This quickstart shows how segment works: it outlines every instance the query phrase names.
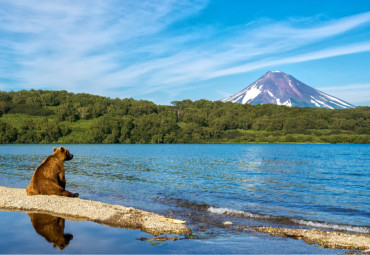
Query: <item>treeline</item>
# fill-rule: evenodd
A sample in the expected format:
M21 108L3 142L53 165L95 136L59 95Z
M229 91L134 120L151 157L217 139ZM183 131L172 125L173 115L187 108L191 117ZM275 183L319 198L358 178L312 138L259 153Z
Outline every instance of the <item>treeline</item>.
M332 110L326 109L289 107L266 104L257 106L199 100L194 102L190 100L176 101L170 106L157 105L149 101L129 99L115 99L87 94L76 94L65 91L22 90L17 92L8 92L0 91L0 143L260 143L264 142L273 143L297 142L302 143L370 143L370 107L358 107L354 109Z

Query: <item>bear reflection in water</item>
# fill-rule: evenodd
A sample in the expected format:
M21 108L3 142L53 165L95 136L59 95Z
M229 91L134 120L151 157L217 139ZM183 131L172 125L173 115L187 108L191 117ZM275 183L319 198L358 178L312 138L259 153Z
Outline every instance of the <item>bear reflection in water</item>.
M61 250L68 246L69 242L73 239L73 234L64 234L65 224L65 219L58 217L46 214L28 213L30 217L32 224L34 228L37 233L45 238L48 242L53 243L53 248L57 247Z

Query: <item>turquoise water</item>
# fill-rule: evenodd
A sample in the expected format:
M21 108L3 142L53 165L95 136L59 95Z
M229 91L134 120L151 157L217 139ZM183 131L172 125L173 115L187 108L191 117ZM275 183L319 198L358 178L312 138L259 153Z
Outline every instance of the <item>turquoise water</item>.
M73 160L65 162L67 189L79 193L81 198L96 200L139 208L186 220L196 235L210 242L220 238L234 243L242 234L234 228L225 228L221 223L227 220L232 221L234 225L308 227L306 226L364 233L370 233L370 145L304 145L64 145L74 156ZM0 150L0 185L23 188L27 186L35 169L47 155L51 154L53 145L1 145ZM251 234L241 233L249 238ZM257 235L256 240L262 241ZM287 252L280 249L280 253Z

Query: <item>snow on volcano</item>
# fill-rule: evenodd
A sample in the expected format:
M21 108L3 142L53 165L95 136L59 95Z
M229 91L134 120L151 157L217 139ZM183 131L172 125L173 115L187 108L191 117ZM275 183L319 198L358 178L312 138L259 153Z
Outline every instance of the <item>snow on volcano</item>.
M233 95L222 100L224 102L231 102L245 104L247 103L255 105L260 104L272 104L283 105L291 107L297 106L300 107L310 107L334 109L354 108L353 105L333 96L327 94L311 87L298 80L292 76L279 71L270 71L241 91Z

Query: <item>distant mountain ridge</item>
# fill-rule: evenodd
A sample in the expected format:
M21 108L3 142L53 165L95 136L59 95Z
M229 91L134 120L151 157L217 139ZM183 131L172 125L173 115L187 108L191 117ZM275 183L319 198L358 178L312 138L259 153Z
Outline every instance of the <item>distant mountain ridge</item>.
M313 88L298 80L292 76L279 71L269 71L260 78L239 92L222 100L224 102L231 102L245 104L247 103L255 105L262 104L268 104L285 105L291 107L297 106L300 107L309 107L322 108L335 109L354 108L355 106L336 97L332 96Z

